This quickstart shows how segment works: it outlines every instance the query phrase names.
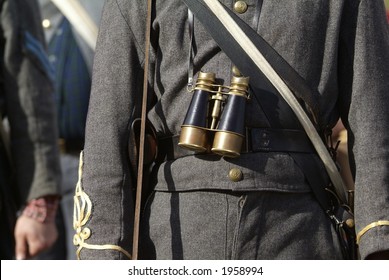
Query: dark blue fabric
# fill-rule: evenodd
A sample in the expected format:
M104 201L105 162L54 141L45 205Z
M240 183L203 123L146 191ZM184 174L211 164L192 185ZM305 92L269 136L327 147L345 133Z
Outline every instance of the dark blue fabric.
M83 141L87 111L88 107L91 83L90 75L81 52L74 37L68 20L64 19L57 32L49 43L48 49L50 56L56 57L51 62L55 70L56 84L56 89L55 93L58 116L59 132L61 138L74 141Z
M33 55L36 60L37 60L39 65L43 68L44 72L48 75L52 82L55 78L52 67L51 66L47 58L46 50L45 49L41 42L36 38L29 32L25 30L24 37L25 35L24 47L27 54L29 54Z

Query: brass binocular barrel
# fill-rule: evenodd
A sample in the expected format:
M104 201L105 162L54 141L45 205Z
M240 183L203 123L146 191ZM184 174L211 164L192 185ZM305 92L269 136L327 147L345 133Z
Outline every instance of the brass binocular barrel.
M215 84L216 76L214 73L208 73L200 72L198 76L192 99L182 126L179 143L180 147L199 152L211 152L222 156L231 157L239 157L244 137L245 123L245 109L248 89L249 77L232 77L230 87ZM226 87L229 91L225 92Z

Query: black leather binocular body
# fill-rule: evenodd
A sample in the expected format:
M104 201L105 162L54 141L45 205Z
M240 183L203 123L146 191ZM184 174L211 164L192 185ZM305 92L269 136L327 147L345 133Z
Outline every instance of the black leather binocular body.
M198 152L210 152L228 157L239 157L244 137L245 123L244 124L246 100L248 99L248 89L249 77L232 77L230 86L226 86L215 84L216 77L215 73L210 73L200 72L197 79L196 85L193 91L193 96L184 121L182 127L178 146Z

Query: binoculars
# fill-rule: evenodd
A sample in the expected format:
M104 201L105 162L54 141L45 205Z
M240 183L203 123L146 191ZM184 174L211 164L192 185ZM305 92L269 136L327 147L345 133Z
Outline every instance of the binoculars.
M241 149L245 133L245 111L246 101L249 97L248 92L249 77L232 77L230 86L226 86L215 84L216 77L215 73L210 73L200 72L194 89L192 99L182 126L178 146L197 152L211 152L219 155L233 158L239 156Z

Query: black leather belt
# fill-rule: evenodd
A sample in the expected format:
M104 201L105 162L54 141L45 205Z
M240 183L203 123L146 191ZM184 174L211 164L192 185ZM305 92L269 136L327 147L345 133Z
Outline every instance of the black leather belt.
M315 153L315 150L311 142L305 132L300 130L288 129L260 128L247 128L243 146L241 152L242 153L259 152L278 152L311 153ZM203 152L202 153L189 150L178 146L179 136L173 136L166 138L158 139L158 151L157 162L162 162L172 160L183 157L193 155L208 154Z

